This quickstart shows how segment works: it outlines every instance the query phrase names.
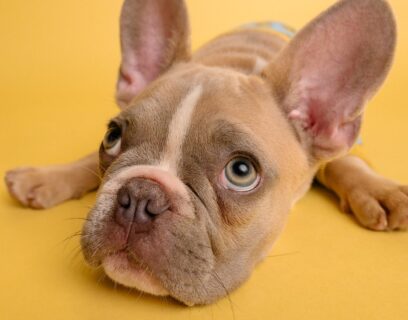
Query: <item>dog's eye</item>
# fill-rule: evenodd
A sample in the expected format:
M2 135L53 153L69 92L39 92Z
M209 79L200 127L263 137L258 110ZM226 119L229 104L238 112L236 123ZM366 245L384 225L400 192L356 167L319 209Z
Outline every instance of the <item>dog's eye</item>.
M108 129L108 130L105 135L103 142L103 146L107 154L111 156L116 156L119 154L121 146L121 138L122 132L121 128L117 125L115 124L111 124Z
M257 171L253 162L249 159L245 157L235 157L227 164L222 173L221 178L222 185L227 189L240 192L245 192L250 191L256 188L260 181L260 176Z

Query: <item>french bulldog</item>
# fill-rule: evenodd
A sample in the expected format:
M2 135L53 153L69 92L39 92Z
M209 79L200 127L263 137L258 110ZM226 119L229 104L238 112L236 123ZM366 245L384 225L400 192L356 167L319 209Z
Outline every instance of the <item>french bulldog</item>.
M117 85L116 100L121 109L119 115L111 120L99 151L71 164L37 168L20 168L7 173L6 182L11 195L27 207L48 208L69 199L77 198L99 186L96 201L83 228L81 243L84 257L91 266L102 266L105 273L116 282L155 295L170 296L187 305L212 303L237 287L247 279L256 265L267 255L284 226L291 208L306 193L315 177L338 195L344 209L351 211L362 226L379 231L408 229L408 186L402 186L378 175L361 158L348 153L358 137L365 105L383 83L392 63L396 40L396 25L389 4L382 0L341 0L302 29L289 41L270 32L253 28L241 28L220 36L191 55L189 23L185 3L181 0L124 0L120 20L122 57ZM100 169L102 181L95 174Z

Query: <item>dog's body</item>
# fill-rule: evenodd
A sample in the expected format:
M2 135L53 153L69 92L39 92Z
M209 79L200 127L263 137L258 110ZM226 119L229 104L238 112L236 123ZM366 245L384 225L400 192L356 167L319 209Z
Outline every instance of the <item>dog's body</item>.
M269 250L282 229L291 206L307 191L319 168L318 180L339 195L345 210L350 209L362 225L375 230L407 229L408 225L408 189L377 175L358 157L345 155L357 138L364 104L377 90L387 75L395 45L395 24L388 5L382 0L346 0L339 3L306 27L289 43L279 35L256 29L240 29L216 38L190 57L187 14L183 2L175 0L159 1L126 0L121 15L122 64L117 89L117 100L123 111L111 123L100 152L100 166L104 175L97 201L84 228L82 241L84 256L92 265L102 264L106 273L117 282L157 295L170 295L187 304L212 302L243 282ZM98 169L97 155L93 154L73 164L49 168L14 170L6 176L11 194L24 204L35 208L46 207L79 196L97 187L101 181L91 173Z

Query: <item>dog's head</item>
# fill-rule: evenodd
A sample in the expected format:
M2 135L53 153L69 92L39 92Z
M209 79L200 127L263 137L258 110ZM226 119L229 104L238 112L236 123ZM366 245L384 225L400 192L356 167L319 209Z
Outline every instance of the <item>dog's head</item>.
M87 261L94 265L102 265L106 274L119 283L158 295L169 295L189 305L212 302L239 285L249 276L255 264L265 256L281 231L291 206L308 188L318 165L344 153L352 146L358 134L364 105L382 83L389 69L395 45L395 27L392 14L387 4L380 0L348 0L340 2L304 28L266 67L261 76L249 76L233 70L205 66L190 60L188 20L184 2L175 0L126 0L121 15L122 61L117 89L117 100L124 110L111 121L100 149L100 159L104 177L96 202L84 227L82 246Z

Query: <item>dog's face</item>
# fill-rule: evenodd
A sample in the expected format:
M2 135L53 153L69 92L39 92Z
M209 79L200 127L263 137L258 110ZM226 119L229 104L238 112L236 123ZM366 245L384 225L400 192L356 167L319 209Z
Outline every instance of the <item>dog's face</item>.
M307 158L289 125L271 97L267 87L254 78L195 65L181 66L155 83L116 118L112 120L110 132L100 151L102 166L107 168L104 184L100 191L98 201L89 217L90 221L85 228L84 251L89 261L97 264L102 262L108 275L119 282L155 293L168 293L186 303L206 303L218 298L247 278L255 263L266 254L282 227L290 207L299 193L306 190L304 184L310 182L311 174ZM136 205L147 200L145 212L133 214ZM125 199L125 207L121 202L126 193L132 193L133 200ZM274 119L273 125L262 120L265 116ZM144 283L139 284L139 272L143 272ZM128 217L127 205L132 212Z
M342 153L352 144L358 132L362 102L375 91L384 78L391 60L394 42L394 26L387 6L381 1L359 1L361 8L347 0L318 19L322 25L344 13L369 11L381 15L387 34L371 40L369 55L373 54L373 47L387 38L372 62L364 56L365 67L350 78L354 82L362 80L364 85L351 88L339 94L337 82L326 88L327 79L315 80L320 67L312 56L299 51L316 41L316 26L307 27L277 59L265 68L263 77L246 75L232 70L210 67L188 61L188 28L184 4L180 1L130 1L125 2L122 14L122 42L123 58L117 97L124 110L112 120L100 149L100 158L104 179L95 204L84 227L82 246L87 261L94 265L102 265L106 273L117 282L157 295L169 295L189 305L209 303L225 295L247 278L256 264L266 255L282 229L290 208L307 190L318 164ZM148 38L152 33L139 17L154 16L150 21L160 21L165 27L155 27L157 44ZM327 72L332 82L351 74L348 65L341 69L341 75ZM334 104L328 96L334 92L335 115L324 112ZM351 51L347 60L356 53L355 48L344 40ZM367 68L378 69L367 77ZM141 21L139 25L129 25L129 21ZM140 67L141 57L147 62ZM153 45L146 53L146 44ZM324 60L324 50L318 60ZM320 84L322 89L315 93Z

